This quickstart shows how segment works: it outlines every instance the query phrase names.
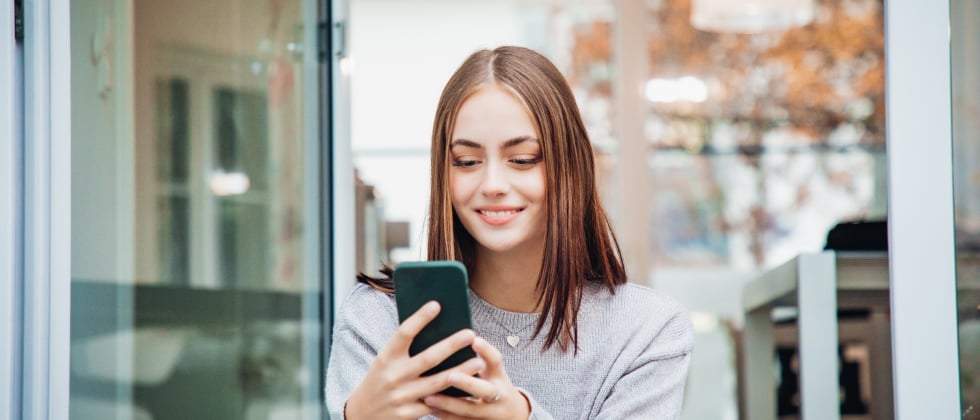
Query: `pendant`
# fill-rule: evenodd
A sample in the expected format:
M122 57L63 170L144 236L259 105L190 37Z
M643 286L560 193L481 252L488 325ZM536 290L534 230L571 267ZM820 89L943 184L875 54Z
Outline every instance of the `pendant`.
M506 339L507 343L512 347L516 347L520 340L519 336L513 335L512 336L508 336Z

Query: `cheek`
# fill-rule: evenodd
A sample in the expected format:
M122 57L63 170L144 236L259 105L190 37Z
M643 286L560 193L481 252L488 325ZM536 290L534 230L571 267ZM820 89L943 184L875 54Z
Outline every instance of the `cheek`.
M527 176L523 180L522 185L524 185L525 195L529 198L541 201L545 200L547 189L547 184L545 172L543 166L527 172Z
M472 177L468 177L455 171L450 174L450 194L454 207L467 201L474 191Z

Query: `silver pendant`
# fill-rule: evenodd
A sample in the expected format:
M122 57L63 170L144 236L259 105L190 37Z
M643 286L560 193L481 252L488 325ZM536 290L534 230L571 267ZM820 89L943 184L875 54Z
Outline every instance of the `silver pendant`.
M513 335L512 336L508 336L506 339L507 343L512 347L516 347L520 340L519 336Z

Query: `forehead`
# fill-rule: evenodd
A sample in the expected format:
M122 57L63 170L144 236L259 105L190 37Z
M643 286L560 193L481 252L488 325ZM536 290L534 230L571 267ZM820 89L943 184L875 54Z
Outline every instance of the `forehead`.
M451 139L465 139L478 142L496 142L522 136L536 137L536 129L529 112L521 100L510 89L494 84L482 87L467 98L462 105L457 115Z

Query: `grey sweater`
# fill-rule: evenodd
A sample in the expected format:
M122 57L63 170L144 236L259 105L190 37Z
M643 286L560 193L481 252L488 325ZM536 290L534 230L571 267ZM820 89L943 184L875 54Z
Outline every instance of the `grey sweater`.
M680 417L685 382L693 344L693 334L688 314L680 304L660 292L632 284L619 286L614 296L604 287L590 283L584 292L578 320L579 352L562 352L556 344L542 353L542 347L547 329L531 340L538 314L508 312L492 306L471 291L470 298L474 330L502 353L505 368L514 385L530 397L532 408L530 419L675 419ZM394 298L359 283L344 302L335 324L326 380L326 402L331 419L343 419L343 407L349 395L362 379L374 357L393 335L399 323ZM516 347L507 344L507 337L513 335L520 337Z

